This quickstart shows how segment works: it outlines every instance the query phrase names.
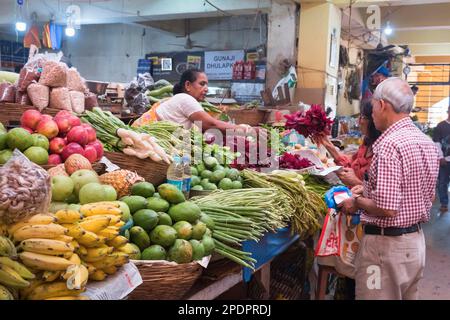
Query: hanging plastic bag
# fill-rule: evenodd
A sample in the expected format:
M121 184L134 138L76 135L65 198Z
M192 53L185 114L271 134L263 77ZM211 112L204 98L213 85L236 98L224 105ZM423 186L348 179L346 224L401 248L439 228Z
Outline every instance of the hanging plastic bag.
M15 149L11 158L0 169L0 222L8 224L16 223L36 214L48 212L51 199L51 188L50 177L45 169L32 162L27 158L17 149Z
M284 88L284 84L288 84L289 89L290 88L294 88L296 86L297 80L297 75L296 70L294 66L290 66L289 70L286 76L285 76L281 79L279 81L273 90L272 95L274 99L278 99L278 91L278 87Z

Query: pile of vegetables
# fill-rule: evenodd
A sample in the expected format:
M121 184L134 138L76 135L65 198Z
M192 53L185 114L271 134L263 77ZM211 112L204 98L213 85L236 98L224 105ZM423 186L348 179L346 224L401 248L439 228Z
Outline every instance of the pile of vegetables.
M312 137L320 133L330 134L331 126L333 122L332 120L328 118L326 113L325 113L320 105L315 105L313 104L309 110L305 112L297 112L293 114L283 116L288 120L286 120L285 129L294 129L305 137L305 138Z
M314 166L308 159L304 158L297 154L294 154L286 152L279 158L279 162L280 168L287 169L292 169L299 170L307 168Z
M301 235L312 235L321 228L322 217L327 213L327 208L322 196L311 190L305 187L306 184L302 176L292 171L286 171L278 170L268 174L264 174L245 169L241 174L244 179L244 186L254 188L275 188L285 195L284 199L287 199L284 205L284 210L290 214L291 218L291 226L293 231Z
M157 162L162 161L170 163L170 157L175 145L180 142L169 132L173 132L180 127L166 122L157 122L144 127L136 128L128 126L110 112L103 111L99 108L93 108L93 111L86 111L81 121L90 123L97 133L97 137L108 151L120 151L137 157L143 159L148 157Z
M202 212L206 214L213 219L215 226L213 230L212 235L216 245L216 252L242 265L253 269L255 260L251 258L249 253L243 252L232 246L239 246L243 241L252 240L258 241L266 231L273 231L286 226L286 223L289 219L289 212L283 211L282 206L284 200L277 189L271 188L254 188L252 189L230 190L216 191L205 197L195 197L190 200L194 202L201 208Z

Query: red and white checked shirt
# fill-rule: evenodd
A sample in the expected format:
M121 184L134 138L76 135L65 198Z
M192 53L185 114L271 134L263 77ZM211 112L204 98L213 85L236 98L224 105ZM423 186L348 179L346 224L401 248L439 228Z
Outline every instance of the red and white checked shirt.
M367 177L364 181L364 196L374 201L377 207L384 209L398 211L394 217L370 216L363 212L360 220L364 223L376 225L380 227L408 227L419 222L425 222L429 220L432 203L435 193L436 181L439 169L438 150L432 140L420 131L413 123L409 117L395 122L381 135L373 145L373 158Z

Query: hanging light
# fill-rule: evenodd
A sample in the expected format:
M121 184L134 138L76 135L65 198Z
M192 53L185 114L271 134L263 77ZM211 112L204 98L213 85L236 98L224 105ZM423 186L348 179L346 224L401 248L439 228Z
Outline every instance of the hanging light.
M22 21L18 21L17 23L16 21L15 27L17 31L22 32L26 31L27 25L26 23Z
M75 29L73 27L69 26L67 26L65 30L65 33L67 37L73 37L75 34Z
M15 26L16 30L20 32L22 32L26 31L27 25L23 18L22 8L24 1L25 0L17 0L18 9L17 13L17 20Z
M390 25L390 22L388 21L386 26L384 30L384 33L389 36L390 35L393 33L393 30Z

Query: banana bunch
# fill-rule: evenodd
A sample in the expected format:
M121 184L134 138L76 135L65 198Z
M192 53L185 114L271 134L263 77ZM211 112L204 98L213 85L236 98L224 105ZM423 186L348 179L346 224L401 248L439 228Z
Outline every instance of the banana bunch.
M128 254L118 250L118 248L128 243L128 239L119 235L119 230L125 223L121 220L122 214L118 204L111 202L101 202L97 203L83 205L80 210L84 217L79 225L87 232L80 241L80 256L83 262L87 264L89 271L89 279L97 281L104 280L107 276L115 273L119 267L128 262Z

